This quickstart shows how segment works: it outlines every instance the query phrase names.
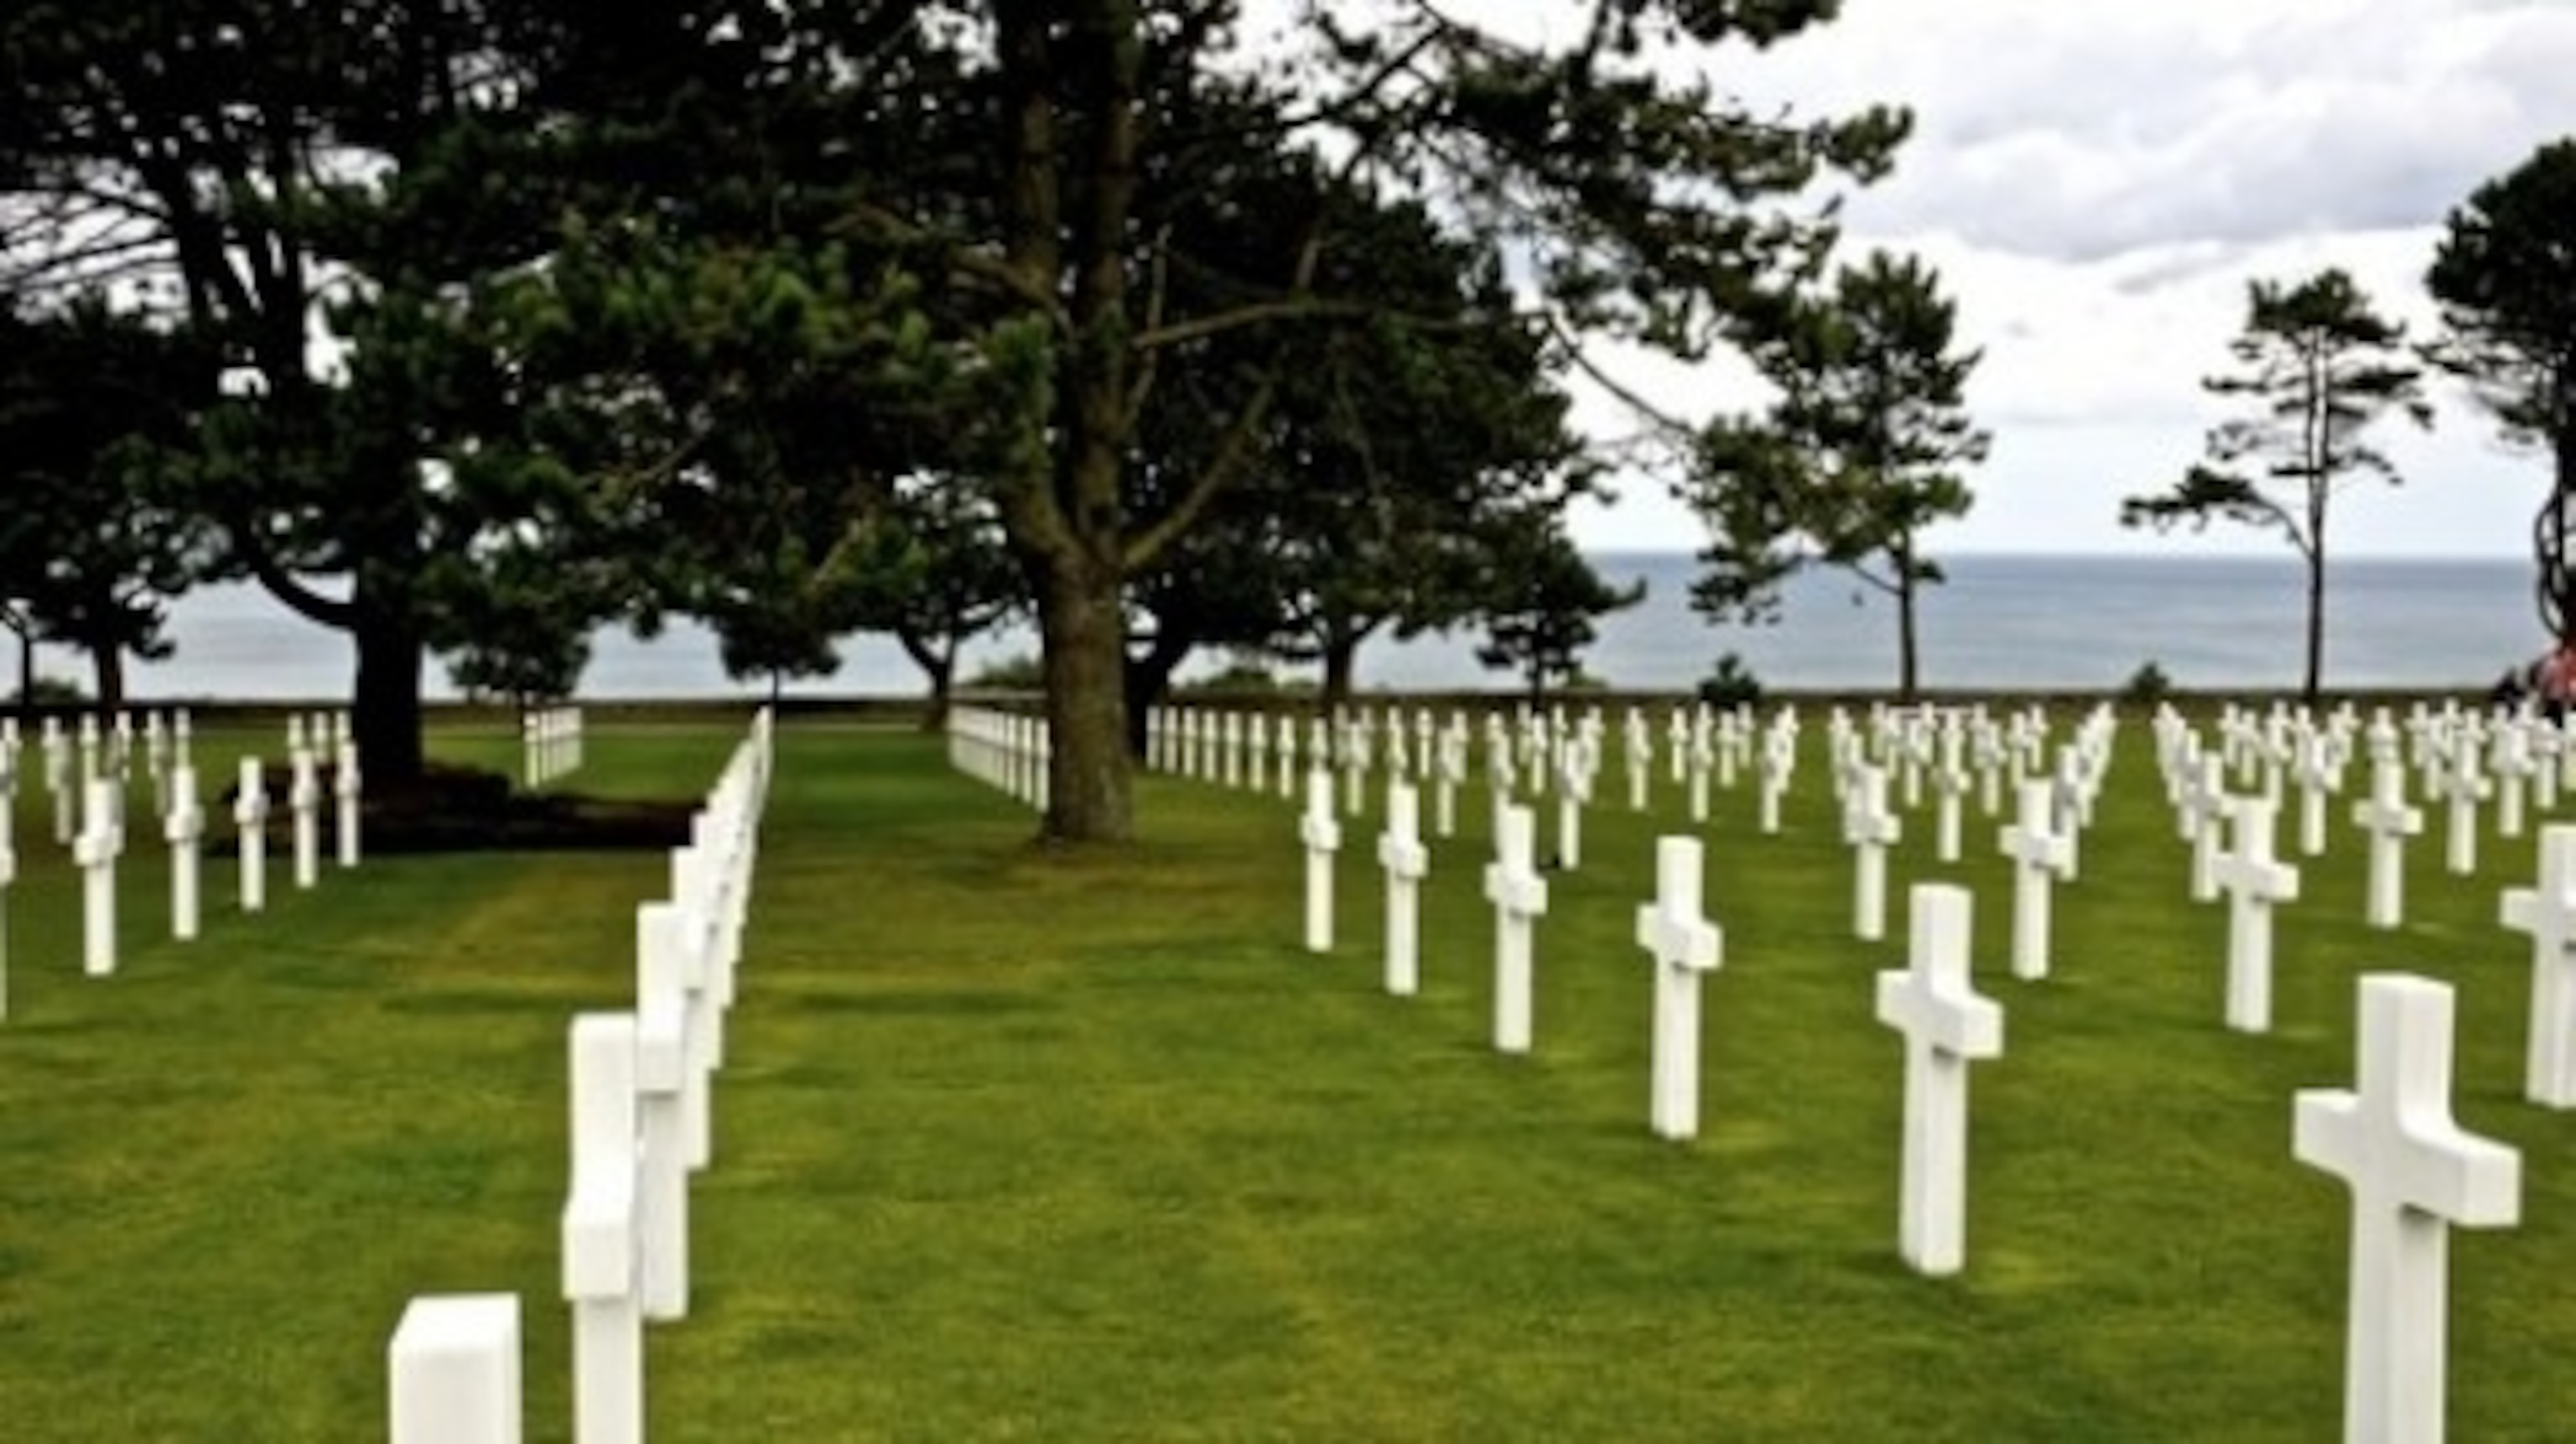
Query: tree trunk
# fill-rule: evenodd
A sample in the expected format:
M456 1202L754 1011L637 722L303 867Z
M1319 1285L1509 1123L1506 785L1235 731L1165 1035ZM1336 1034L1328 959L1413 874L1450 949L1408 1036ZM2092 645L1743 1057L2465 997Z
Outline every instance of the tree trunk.
M1153 641L1142 656L1129 656L1125 662L1126 711L1125 726L1131 758L1145 758L1148 746L1149 712L1169 695L1174 674L1196 648L1196 638L1184 629L1158 622Z
M362 572L354 595L356 622L350 631L356 654L352 730L370 786L398 786L419 781L424 769L422 683L425 644L408 608L368 595L366 574Z
M19 695L19 714L25 727L33 728L36 724L36 646L32 626L16 628L19 651L20 690Z
M112 641L89 646L94 668L96 705L102 713L112 713L122 709L125 701L125 683L122 647Z
M1920 683L1917 609L1919 574L1913 563L1910 537L1904 537L1892 553L1892 589L1897 607L1899 658L1899 701L1909 704L1917 700Z
M937 734L945 731L952 704L957 644L952 639L948 645L935 651L923 664L928 680L927 696L920 728L925 733Z
M1357 650L1361 640L1359 631L1337 620L1326 622L1321 650L1323 664L1322 703L1328 714L1345 707L1354 692Z
M1038 610L1050 738L1049 796L1042 834L1052 841L1125 844L1134 838L1132 762L1128 749L1123 604L1119 572L1115 563L1083 562L1059 556L1042 568Z

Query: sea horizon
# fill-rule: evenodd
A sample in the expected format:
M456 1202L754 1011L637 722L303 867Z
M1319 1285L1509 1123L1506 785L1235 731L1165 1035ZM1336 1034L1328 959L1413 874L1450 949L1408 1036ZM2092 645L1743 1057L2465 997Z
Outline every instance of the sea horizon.
M2116 690L2150 662L2184 691L2296 690L2304 569L2291 552L1993 549L1944 553L1949 582L1924 588L1919 601L1923 688L1931 692ZM1688 609L1694 551L1624 548L1586 551L1608 582L1648 585L1642 604L1604 619L1584 670L1613 691L1688 692L1730 651L1765 685L1796 691L1885 691L1897 684L1893 604L1842 572L1806 572L1784 587L1780 621L1763 626L1715 625ZM2333 691L2479 689L2544 646L2533 602L2530 557L2397 555L2330 557L2325 685ZM346 635L306 622L248 583L186 593L172 606L169 659L127 662L127 693L137 702L344 699L350 689L354 655ZM767 678L726 679L712 634L677 617L649 642L615 625L599 632L578 697L603 701L758 699L769 695ZM1356 678L1359 691L1512 691L1518 679L1476 665L1473 631L1364 645ZM788 681L782 695L800 698L920 696L927 681L889 637L847 638L837 674ZM988 666L1036 652L1034 632L1020 624L974 639L961 654L959 682ZM50 644L39 649L39 674L91 687L87 658ZM424 695L437 702L465 699L435 658L424 669ZM1221 647L1194 656L1182 680L1221 670L1241 654ZM1312 678L1314 667L1271 663L1281 678Z

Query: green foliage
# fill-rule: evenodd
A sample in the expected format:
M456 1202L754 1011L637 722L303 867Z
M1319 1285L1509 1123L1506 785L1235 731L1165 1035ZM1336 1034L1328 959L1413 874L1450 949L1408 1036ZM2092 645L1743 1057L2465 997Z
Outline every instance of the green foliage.
M2467 381L2509 441L2545 446L2553 458L2553 486L2534 524L2540 621L2548 636L2576 641L2576 137L2546 143L2512 172L2483 184L2449 216L2426 282L2441 308L2443 333L2427 354L2438 366Z
M2400 480L2386 456L2363 440L2364 431L2391 412L2424 427L2432 423L2421 368L2407 361L2404 327L2380 317L2349 274L2331 267L2294 286L2260 279L2250 284L2246 328L2229 346L2241 370L2205 378L2203 387L2218 396L2243 399L2250 414L2222 423L2207 437L2205 462L2193 466L2167 492L2127 497L2121 504L2121 524L2166 530L2185 520L2199 528L2215 518L2279 532L2306 564L2308 584L2304 694L2313 701L2321 684L2329 504L2340 481L2359 475Z
M2429 354L2446 369L2470 382L2510 438L2569 448L2576 439L2576 137L2545 143L2511 172L2482 184L2449 215L2425 282L2441 309L2444 332ZM2576 489L2576 478L2561 475L2561 490Z
M1692 598L1695 609L1721 620L1763 621L1775 618L1780 583L1811 563L1843 568L1899 604L1900 688L1910 696L1917 685L1913 603L1917 588L1943 580L1939 566L1919 551L1924 528L1967 512L1974 501L1961 471L1985 458L1990 440L1965 411L1964 391L1981 353L1955 353L1956 304L1939 293L1937 273L1915 258L1872 252L1860 266L1839 268L1829 294L1790 300L1777 333L1756 342L1752 357L1779 397L1761 414L1719 418L1698 436L1689 494L1710 532Z
M1040 658L1026 653L1018 653L1006 658L984 664L969 676L964 685L970 689L996 691L1042 691L1045 684L1043 664Z
M89 702L89 695L76 680L49 674L38 674L30 685L11 694L16 703L43 706L76 706Z
M1764 698L1764 688L1758 678L1743 661L1738 653L1730 651L1719 656L1710 675L1699 682L1696 690L1700 701L1721 709L1730 709L1741 706L1758 706Z
M1551 685L1572 685L1582 676L1581 655L1597 637L1597 619L1641 602L1647 591L1643 580L1624 590L1606 584L1559 527L1526 531L1496 562L1508 580L1487 616L1485 641L1477 650L1477 660L1486 668L1519 673L1534 703L1542 703Z
M1193 679L1178 690L1181 696L1193 698L1265 696L1277 695L1283 690L1281 680L1273 669L1257 658L1239 656L1218 671Z
M2141 665L2122 686L2119 695L2123 702L2134 705L2151 705L2167 698L2172 692L2175 684L2155 660L2150 659Z

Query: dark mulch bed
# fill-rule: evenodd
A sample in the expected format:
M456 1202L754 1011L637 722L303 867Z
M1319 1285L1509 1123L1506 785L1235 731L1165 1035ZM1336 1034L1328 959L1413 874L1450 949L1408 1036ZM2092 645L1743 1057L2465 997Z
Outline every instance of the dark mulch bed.
M473 851L658 850L686 844L695 803L656 800L602 799L566 793L527 794L514 791L510 777L499 773L432 763L419 780L396 787L366 778L361 839L367 854L389 854ZM265 771L271 837L291 837L292 815L287 803L294 778L287 767L272 767ZM231 820L235 789L226 788L219 813L209 809L207 843L230 850L235 832ZM326 839L337 825L331 768L319 770L324 799L320 814Z

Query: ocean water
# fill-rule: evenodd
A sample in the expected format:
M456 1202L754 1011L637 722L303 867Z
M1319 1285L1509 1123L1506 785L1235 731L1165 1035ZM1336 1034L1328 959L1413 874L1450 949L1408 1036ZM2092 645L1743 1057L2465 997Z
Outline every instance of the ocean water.
M2301 670L2301 571L2286 550L2280 557L1987 555L1948 559L1948 583L1925 590L1920 611L1923 683L1932 689L2115 689L2151 660L2183 688L2292 689ZM1620 689L1686 690L1730 650L1771 688L1862 689L1892 687L1896 677L1895 609L1887 599L1836 573L1813 573L1792 582L1776 625L1713 626L1687 606L1695 564L1687 555L1603 554L1593 559L1608 580L1647 584L1644 602L1605 621L1586 668ZM2528 560L2353 559L2330 569L2325 676L2331 689L2479 688L2541 648ZM345 637L298 620L253 588L193 592L173 609L171 659L132 665L128 683L138 698L333 698L347 694L353 658ZM596 699L754 697L766 686L726 679L711 635L677 622L649 642L613 628L599 636L581 694ZM1361 651L1358 682L1365 689L1511 688L1513 678L1477 666L1473 634L1374 642ZM922 676L891 641L852 638L837 676L792 684L793 696L918 693ZM1034 637L1022 629L979 640L961 668L1035 650ZM88 682L83 660L49 647L40 670ZM425 684L436 699L459 695L434 662Z

